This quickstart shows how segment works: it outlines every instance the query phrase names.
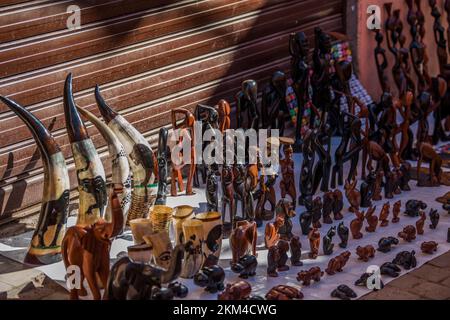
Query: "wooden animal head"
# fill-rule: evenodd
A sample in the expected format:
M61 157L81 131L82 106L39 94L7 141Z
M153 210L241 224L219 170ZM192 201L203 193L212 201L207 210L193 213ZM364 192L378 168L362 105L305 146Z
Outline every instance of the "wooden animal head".
M368 217L371 217L374 213L376 209L376 206L371 206L367 211L365 215L366 219Z
M358 211L358 209L355 213L356 217L357 220L362 221L364 220L365 216L365 212L363 211Z

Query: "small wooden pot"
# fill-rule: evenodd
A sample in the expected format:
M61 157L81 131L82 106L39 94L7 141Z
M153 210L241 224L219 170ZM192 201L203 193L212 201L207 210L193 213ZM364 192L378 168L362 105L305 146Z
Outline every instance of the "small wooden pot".
M127 247L128 255L130 259L134 262L139 263L146 263L146 264L150 263L153 255L152 252L153 247L151 245L147 244L141 244L139 245L134 245Z
M130 220L130 226L135 244L142 244L146 242L143 238L144 235L150 234L153 232L152 223L150 219L142 218L138 218L136 219Z
M186 205L182 205L174 208L172 223L174 233L175 241L175 245L182 244L184 244L184 235L183 228L182 226L184 222L189 220L195 217L194 209L192 206Z
M219 212L206 212L195 215L195 219L202 221L203 225L203 230L204 240L202 250L206 258L211 254L212 254L219 258L221 250L223 234L222 217Z
M185 239L185 249L186 249L184 257L183 265L180 277L185 278L193 278L195 274L199 271L202 265L203 261L202 247L203 239L203 225L202 221L195 219L191 219L183 222L182 226Z
M164 231L160 231L162 232L157 232L143 236L145 242L153 247L153 251L154 261L157 265L165 269L168 269L170 265L172 254L173 249L172 244L170 240L168 232Z

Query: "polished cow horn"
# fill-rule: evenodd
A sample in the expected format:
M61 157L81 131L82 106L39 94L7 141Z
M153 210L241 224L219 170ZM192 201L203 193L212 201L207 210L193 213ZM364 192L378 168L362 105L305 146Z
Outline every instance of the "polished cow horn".
M126 221L126 217L130 207L131 199L131 181L130 170L128 160L122 144L112 130L103 122L92 113L85 109L77 107L77 108L81 115L91 122L97 129L103 137L107 143L112 166L112 175L113 193L116 194L121 206L124 217L124 221ZM105 218L107 221L111 221L111 211L107 207ZM112 203L109 203L109 207L111 207Z
M128 222L132 219L146 217L150 207L154 203L156 195L156 189L154 169L154 155L151 147L142 134L135 129L126 119L109 107L101 95L97 85L95 91L95 96L98 107L105 121L111 129L117 136L123 145L127 154L132 172L133 180L132 196L131 207L128 216Z
M104 169L95 147L88 134L85 126L78 112L73 98L72 85L72 74L70 73L66 79L64 90L64 106L66 125L77 172L79 197L79 211L77 224L82 226L94 224L100 217L103 217L107 203L107 195Z
M61 242L65 232L65 228L68 215L69 205L69 193L70 185L68 173L64 157L54 138L44 125L32 114L15 102L7 98L0 96L0 100L6 104L16 115L22 119L32 133L41 154L44 170L44 181L42 203L38 223L33 235L29 249L25 258L25 263L36 264L48 264L58 262L61 258Z

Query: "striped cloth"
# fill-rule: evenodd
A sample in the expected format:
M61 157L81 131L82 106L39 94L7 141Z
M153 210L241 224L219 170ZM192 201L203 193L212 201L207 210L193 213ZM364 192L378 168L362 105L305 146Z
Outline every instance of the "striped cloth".
M297 119L298 107L298 103L296 95L294 90L292 86L294 81L290 78L288 78L286 82L286 92L285 99L287 107L289 111L290 119L291 117L291 121L295 126Z

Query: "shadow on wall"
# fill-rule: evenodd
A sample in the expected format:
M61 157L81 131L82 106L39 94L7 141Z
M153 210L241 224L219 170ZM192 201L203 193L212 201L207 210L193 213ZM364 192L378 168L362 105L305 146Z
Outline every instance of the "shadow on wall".
M2 216L2 219L10 217L14 211L20 208L23 201L24 194L27 187L27 183L25 178L30 175L29 171L35 167L41 156L38 148L36 148L29 162L24 168L24 173L16 176L19 182L12 184L12 190L8 199L4 206L5 196L5 190L2 188L0 188L0 209L4 208ZM7 168L2 178L0 178L0 186L4 183L6 178L8 178L13 167L14 158L12 153L9 153L8 157L8 161ZM54 118L48 127L48 130L51 132L56 122L56 118Z

